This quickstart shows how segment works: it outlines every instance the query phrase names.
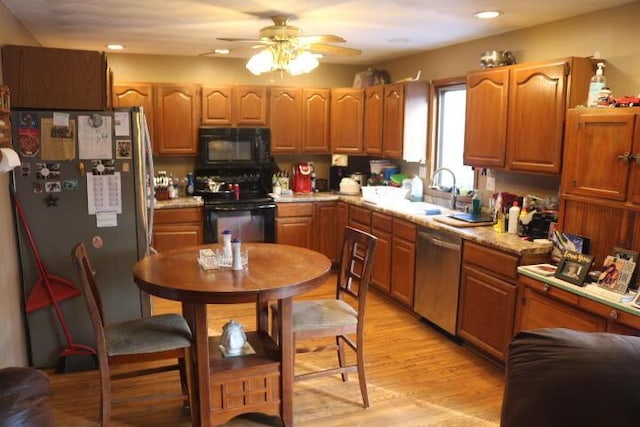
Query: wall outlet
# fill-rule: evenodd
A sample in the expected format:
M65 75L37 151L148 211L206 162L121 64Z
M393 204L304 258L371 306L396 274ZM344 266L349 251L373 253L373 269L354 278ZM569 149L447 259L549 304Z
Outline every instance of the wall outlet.
M489 191L495 191L495 178L491 176L487 176L486 181L486 190Z
M426 179L427 177L427 170L426 166L422 165L420 165L418 171L418 176L421 178Z

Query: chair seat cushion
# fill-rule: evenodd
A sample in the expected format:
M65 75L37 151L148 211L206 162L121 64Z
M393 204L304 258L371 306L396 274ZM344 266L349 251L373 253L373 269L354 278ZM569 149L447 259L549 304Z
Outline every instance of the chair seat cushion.
M111 324L105 327L105 339L109 356L158 352L183 348L191 346L191 332L186 321L180 314L163 314Z
M293 301L293 331L298 332L308 330L316 330L326 328L332 328L357 325L357 312L352 306L342 300L334 299L326 299L322 300Z

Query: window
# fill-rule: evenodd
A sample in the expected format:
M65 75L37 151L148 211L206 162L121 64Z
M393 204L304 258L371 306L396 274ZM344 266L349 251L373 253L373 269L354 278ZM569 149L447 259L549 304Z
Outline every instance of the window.
M434 82L434 91L437 115L435 119L433 161L434 170L444 167L453 171L456 179L456 186L462 196L474 189L475 181L475 175L472 167L463 165L463 157L465 130L466 85L457 81L448 81L444 83ZM450 173L442 172L436 176L435 184L443 188L450 189L453 185L453 179Z

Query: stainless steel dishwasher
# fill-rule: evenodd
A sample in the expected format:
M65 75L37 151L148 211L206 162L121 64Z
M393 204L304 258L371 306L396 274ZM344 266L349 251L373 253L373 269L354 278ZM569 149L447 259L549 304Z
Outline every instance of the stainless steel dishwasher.
M461 254L461 245L462 239L454 234L445 231L421 227L418 232L418 238L416 260L414 311L437 326L455 336L456 330Z

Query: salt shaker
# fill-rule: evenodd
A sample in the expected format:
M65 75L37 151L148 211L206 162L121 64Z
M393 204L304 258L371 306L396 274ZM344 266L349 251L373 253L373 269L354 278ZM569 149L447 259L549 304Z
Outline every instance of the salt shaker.
M231 243L232 247L232 270L242 270L243 266L241 252L241 243L240 239L235 238Z
M225 230L222 232L223 242L223 250L224 258L227 259L231 259L232 257L232 246L231 242L232 234L230 230Z

